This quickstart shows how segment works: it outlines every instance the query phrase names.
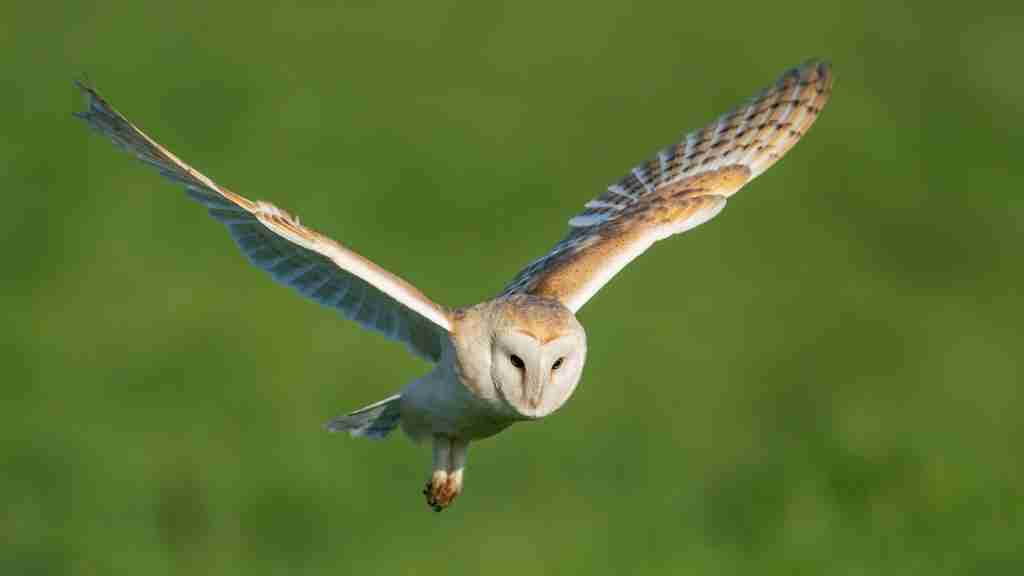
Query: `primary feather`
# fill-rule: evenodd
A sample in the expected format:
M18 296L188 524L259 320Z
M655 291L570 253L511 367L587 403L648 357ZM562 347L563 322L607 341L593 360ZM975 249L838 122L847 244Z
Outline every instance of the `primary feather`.
M550 252L527 265L506 287L503 294L526 293L558 299L574 313L622 268L657 241L688 230L713 218L725 207L726 199L781 158L807 131L830 96L832 77L829 65L820 61L810 61L783 74L773 86L762 91L742 106L701 129L688 133L680 142L659 152L656 157L632 169L624 178L584 205L584 210L569 220L570 232Z
M75 115L143 162L156 168L164 176L185 186L190 197L206 206L210 214L227 227L232 237L251 262L270 273L274 279L325 305L332 307L362 326L382 333L388 338L403 342L414 352L433 362L438 362L450 324L447 310L432 301L410 284L336 242L300 224L297 218L267 202L250 200L218 185L186 164L142 132L108 104L94 89L79 82L78 86L88 98L88 109Z

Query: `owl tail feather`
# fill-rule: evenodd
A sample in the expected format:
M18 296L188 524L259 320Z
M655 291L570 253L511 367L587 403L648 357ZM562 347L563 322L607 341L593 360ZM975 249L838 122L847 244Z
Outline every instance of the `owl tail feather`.
M352 437L365 437L373 439L382 439L395 429L400 419L400 402L401 396L397 394L346 415L335 417L325 425L326 429L331 432L347 431Z

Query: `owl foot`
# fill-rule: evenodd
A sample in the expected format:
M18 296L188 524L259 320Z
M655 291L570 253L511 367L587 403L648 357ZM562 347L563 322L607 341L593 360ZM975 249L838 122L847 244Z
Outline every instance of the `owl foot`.
M439 512L451 505L454 500L462 491L464 471L468 442L453 439L443 436L435 436L433 444L433 472L430 480L426 485L423 491L427 503L435 512Z
M427 503L435 512L439 512L451 505L456 497L461 493L461 483L455 475L447 475L435 474L432 478L426 485L423 491Z

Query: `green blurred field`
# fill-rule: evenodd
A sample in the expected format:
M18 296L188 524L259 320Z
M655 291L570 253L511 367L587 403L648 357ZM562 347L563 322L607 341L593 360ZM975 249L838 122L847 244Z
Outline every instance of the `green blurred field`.
M246 9L175 3L10 3L0 27L4 278L6 329L0 332L0 573L5 574L827 574L1009 574L1024 571L1021 389L1024 179L1021 174L1023 15L1019 8L979 2L952 10L877 2L861 4L593 3L437 1ZM832 58L835 94L816 125L787 158L742 192L716 221L657 247L630 266L580 312L591 346L583 382L565 409L541 423L520 426L471 448L465 495L443 515L429 513L419 492L429 469L429 450L397 436L380 444L326 435L321 422L393 392L428 368L396 346L293 294L246 264L221 227L181 193L70 118L83 105L70 80L85 72L113 104L186 160L242 194L274 201L454 307L495 295L520 267L549 248L581 205L654 151L734 105L810 55Z

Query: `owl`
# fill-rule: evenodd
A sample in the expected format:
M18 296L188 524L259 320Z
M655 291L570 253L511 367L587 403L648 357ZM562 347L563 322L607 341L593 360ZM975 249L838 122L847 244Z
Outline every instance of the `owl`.
M568 220L568 234L547 254L527 264L498 296L469 307L452 310L434 302L411 284L337 242L301 224L299 219L270 203L250 200L225 188L183 162L116 111L91 86L75 82L87 98L87 109L74 115L167 178L183 186L188 196L206 207L210 215L224 225L247 259L279 281L365 327L406 345L410 351L434 365L430 371L387 398L327 422L327 430L380 440L399 427L414 441L431 441L433 453L431 474L423 492L427 504L437 512L449 506L462 491L469 443L494 435L517 422L537 420L554 413L569 399L580 380L587 353L586 333L574 314L610 279L655 242L687 231L717 216L731 196L781 158L809 129L830 97L832 76L828 63L813 60L791 70L743 104L661 151L584 205L582 211Z

